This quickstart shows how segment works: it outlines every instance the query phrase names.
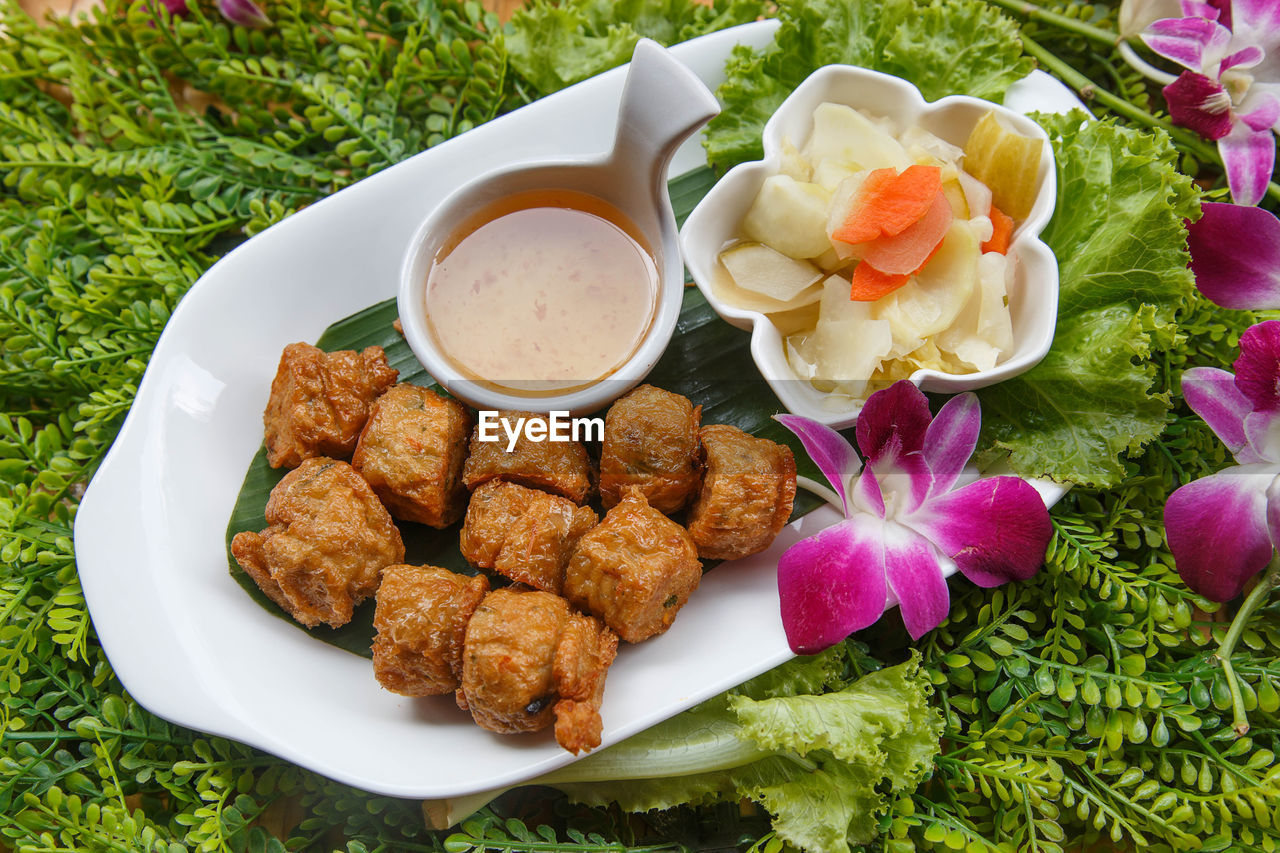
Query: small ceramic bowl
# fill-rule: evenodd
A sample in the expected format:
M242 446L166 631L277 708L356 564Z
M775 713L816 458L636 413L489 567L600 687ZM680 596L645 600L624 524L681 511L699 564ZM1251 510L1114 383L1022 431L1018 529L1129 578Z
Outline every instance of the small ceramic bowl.
M667 166L679 145L720 110L717 100L698 77L657 43L645 38L637 44L624 86L612 150L598 155L528 160L476 178L449 195L418 228L404 255L398 301L399 315L408 345L431 376L454 396L479 409L509 409L544 412L565 411L576 416L598 410L639 383L658 361L672 336L681 310L685 278L675 221L666 185ZM555 393L525 394L466 376L442 350L430 332L425 305L428 271L462 224L499 200L518 194L542 190L566 190L594 196L616 209L640 233L658 271L658 289L653 317L633 353L617 369L603 377L585 377L580 385Z
M897 134L916 123L949 143L962 147L979 118L993 108L1017 131L1045 140L1038 174L1036 199L1028 217L1017 228L1009 251L1016 264L1008 295L1014 341L1012 350L993 369L960 375L920 368L909 378L927 392L954 393L984 387L1027 371L1044 357L1052 342L1057 313L1059 276L1056 258L1039 236L1052 217L1056 196L1056 175L1052 149L1043 130L1027 117L990 102L966 96L950 96L928 104L917 88L900 78L857 67L834 65L817 70L783 102L766 124L763 135L764 160L740 164L727 173L692 211L680 233L686 266L711 307L729 324L752 331L751 353L760 372L789 411L839 428L855 424L861 404L832 406L832 399L795 374L787 360L783 334L764 313L727 304L712 290L715 277L725 275L718 253L741 235L741 222L765 179L780 172L784 138L801 147L812 131L814 110L823 101L844 104L891 121Z

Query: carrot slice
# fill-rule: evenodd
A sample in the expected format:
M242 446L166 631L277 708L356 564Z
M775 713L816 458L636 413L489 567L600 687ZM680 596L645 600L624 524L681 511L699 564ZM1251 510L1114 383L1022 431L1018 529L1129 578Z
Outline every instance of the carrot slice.
M874 218L867 215L868 206L874 206L887 189L896 180L897 172L891 167L871 170L849 201L849 207L844 213L843 223L830 234L831 239L847 243L857 243L869 241L881 235L881 230L878 222Z
M870 263L876 268L886 273L909 274L920 267L944 238L954 217L944 193L938 189L925 216L897 235L887 235L864 245L861 259Z
M1007 254L1011 241L1014 224L1013 219L1004 213L993 204L989 214L993 227L993 232L991 238L981 244L981 252L984 253L993 251L1002 254Z
M910 273L902 274L884 272L875 268L865 260L858 263L853 272L850 297L851 301L874 301L906 284L912 277L920 273L933 258L941 247L943 241L939 241L922 263Z
M874 170L866 178L843 224L832 232L831 239L852 244L867 242L883 236L893 236L901 233L925 216L941 188L941 167L913 165L896 175L891 168Z
M875 301L904 285L911 278L911 274L899 274L885 273L872 267L869 263L862 261L855 267L852 277L850 297L851 301Z

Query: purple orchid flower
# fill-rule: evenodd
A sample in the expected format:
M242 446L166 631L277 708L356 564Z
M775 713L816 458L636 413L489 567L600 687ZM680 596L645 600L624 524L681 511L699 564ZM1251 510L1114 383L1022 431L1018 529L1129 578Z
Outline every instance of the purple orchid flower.
M271 25L271 20L262 9L252 0L217 0L217 7L221 15L230 23L248 28L263 28ZM188 0L160 0L172 16L183 16L189 12Z
M1225 602L1240 595L1248 581L1269 565L1276 542L1272 536L1280 516L1280 377L1280 321L1267 321L1249 328L1240 339L1240 355L1234 363L1235 374L1216 368L1201 367L1188 370L1182 376L1182 393L1188 405L1222 440L1239 464L1180 487L1167 500L1164 517L1166 536L1181 577L1193 591L1211 600Z
M779 559L778 578L782 619L791 649L800 654L812 654L877 621L886 608L890 588L897 597L907 629L915 640L939 624L950 610L946 576L958 569L979 586L990 587L1032 577L1041 567L1052 530L1047 508L1033 486L1018 477L964 478L964 469L977 443L981 420L978 398L970 392L951 398L933 418L925 394L905 379L870 396L860 414L856 429L856 443L867 459L865 468L846 439L833 429L801 416L779 415L775 418L796 434L833 489L842 506L845 520L793 545Z
M1265 193L1275 165L1276 141L1272 132L1280 128L1280 0L1230 0L1227 15L1220 12L1219 4L1182 0L1183 17L1157 20L1142 33L1142 39L1154 52L1188 69L1163 89L1172 121L1216 142L1225 167L1232 198L1237 204L1256 205Z

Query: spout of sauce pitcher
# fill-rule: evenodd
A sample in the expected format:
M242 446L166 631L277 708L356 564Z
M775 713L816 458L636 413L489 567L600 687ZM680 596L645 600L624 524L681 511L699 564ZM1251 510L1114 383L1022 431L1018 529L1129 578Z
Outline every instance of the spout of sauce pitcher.
M642 179L645 185L665 188L667 168L673 155L682 142L720 112L718 101L696 74L655 41L645 38L638 42L631 61L619 109L616 133L609 164L616 174Z

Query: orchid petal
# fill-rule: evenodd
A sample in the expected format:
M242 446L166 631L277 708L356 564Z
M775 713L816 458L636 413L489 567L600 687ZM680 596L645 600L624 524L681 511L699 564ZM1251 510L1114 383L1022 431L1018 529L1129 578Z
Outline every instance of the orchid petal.
M1238 118L1253 131L1270 131L1280 120L1280 100L1273 95L1251 94L1242 110L1247 106L1247 111L1241 111Z
M886 505L897 496L903 496L897 505L901 511L913 512L925 502L933 491L933 477L924 454L918 451L902 457L891 464L888 460L882 459L875 465L875 474Z
M885 524L884 535L885 570L889 586L898 599L903 621L913 640L917 640L940 623L946 616L949 609L949 592L943 572L942 558L927 540L910 529L894 523Z
M1219 21L1221 24L1229 29L1233 29L1232 10L1232 0L1207 0L1207 5L1217 10L1218 14L1213 16L1206 15L1205 17L1212 17Z
M1182 0L1180 6L1183 17L1198 17L1210 20L1218 20L1220 13L1219 9L1207 2L1200 2L1197 0Z
M927 429L932 418L926 396L909 380L900 380L889 387L870 395L860 412L856 428L857 445L868 462L875 462L888 453L896 457L920 450L923 446Z
M858 445L870 468L874 468L882 494L887 491L909 495L909 509L914 510L927 498L933 480L928 465L921 452L932 417L926 396L910 381L900 380L888 388L872 394L864 405L858 419L856 434Z
M1166 537L1181 578L1196 593L1215 601L1225 602L1239 595L1248 580L1268 564L1273 551L1266 522L1266 491L1276 476L1276 466L1251 465L1229 468L1190 483L1174 491L1167 501L1164 514Z
M162 0L162 4L173 17L182 16L187 14L189 10L186 0Z
M1246 436L1244 423L1253 406L1236 385L1234 376L1225 370L1207 367L1196 367L1183 372L1181 383L1182 394L1187 404L1213 431L1240 462L1240 452L1251 453ZM1249 459L1253 463L1261 459Z
M949 399L926 429L924 456L933 477L930 495L940 494L952 488L976 446L981 425L981 411L977 396L969 391Z
M1150 24L1159 19L1186 16L1190 14L1184 11L1180 12L1181 4L1175 0L1122 0L1118 14L1118 31L1127 39L1137 35Z
M1277 141L1271 131L1254 131L1242 122L1235 126L1230 134L1218 140L1218 148L1224 164L1233 201L1239 205L1256 205L1264 196L1274 168Z
M1159 20L1150 25L1141 35L1142 40L1156 53L1193 71L1205 72L1206 54L1213 55L1221 53L1231 41L1231 31L1217 22L1199 17L1185 17Z
M1242 67L1247 68L1255 66L1264 59L1265 54L1262 49L1254 45L1249 45L1223 58L1219 65L1219 77L1224 72L1235 67Z
M860 471L862 464L850 443L838 432L830 427L803 416L781 414L773 416L776 420L797 436L806 452L841 499L845 515L850 511L845 486L847 479Z
M251 0L217 0L217 5L220 12L225 19L234 24L248 28L263 28L271 25L271 20L261 8Z
M1280 546L1280 477L1275 477L1267 488L1266 495L1266 519L1269 536L1273 549Z
M1001 476L981 479L962 488L933 498L917 513L906 520L907 524L936 544L973 583L986 587L996 586L1011 580L1024 580L1034 575L1043 563L1052 528L1047 509L1036 490L1027 482L1017 477Z
M1237 461L1243 464L1250 462L1280 462L1280 411L1255 411L1247 415L1244 422L1245 432L1248 448L1252 455L1243 459L1243 454L1237 456Z
M778 583L783 626L791 649L798 654L813 654L837 643L853 632L873 624L884 612L887 600L883 535L884 522L864 514L856 514L846 521L823 530L814 536L797 542L782 555L778 564Z
M1221 84L1201 74L1185 70L1174 82L1164 87L1163 92L1173 123L1190 129L1206 139L1217 140L1228 136L1233 128L1229 96Z
M1240 353L1233 365L1235 372L1235 384L1251 404L1254 411L1273 412L1280 411L1280 334L1280 320L1257 323L1242 333L1240 340Z
M1280 29L1280 3L1275 0L1231 0L1230 4L1232 20L1228 26L1240 34L1273 33Z
M882 519L886 517L886 510L883 492L875 471L871 467L866 467L854 482L850 502L856 510L868 513Z
M1234 309L1255 310L1280 308L1280 219L1265 209L1224 203L1202 202L1202 217L1188 225L1188 245L1191 256L1191 266L1199 291L1218 306Z

